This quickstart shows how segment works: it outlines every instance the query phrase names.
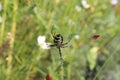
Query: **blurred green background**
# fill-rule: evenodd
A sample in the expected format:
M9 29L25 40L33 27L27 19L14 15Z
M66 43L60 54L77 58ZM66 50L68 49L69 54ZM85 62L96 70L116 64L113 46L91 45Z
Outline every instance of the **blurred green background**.
M0 80L47 80L45 76L49 74L52 78L52 80L60 80L60 58L57 48L51 48L47 50L40 47L37 41L38 36L46 36L46 42L53 43L53 40L51 34L51 27L54 23L55 32L59 33L64 37L64 41L66 41L68 36L72 33L72 39L68 47L61 49L64 59L64 80L120 80L120 23L120 2L115 3L109 2L112 0L0 0ZM101 36L97 39L95 41L92 37L97 34ZM118 0L113 0L116 1Z

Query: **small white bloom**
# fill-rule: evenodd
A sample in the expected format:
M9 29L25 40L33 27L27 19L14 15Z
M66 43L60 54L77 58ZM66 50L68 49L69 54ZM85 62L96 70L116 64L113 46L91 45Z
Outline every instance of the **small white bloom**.
M39 36L37 39L38 43L42 49L50 49L50 44L52 43L47 43L45 42L46 38L45 36Z
M0 1L0 12L2 9L2 3Z
M6 57L5 60L8 61L9 59L10 58Z
M75 25L75 22L71 19L69 19L68 22L69 25Z
M75 39L79 40L78 39L80 38L79 35L75 35Z
M37 39L39 44L45 42L46 37L44 36L39 36L38 39Z
M88 8L91 6L88 4L87 4L83 7Z
M89 8L90 6L91 5L87 4L86 0L82 0L81 2L84 8Z
M2 17L0 15L0 23L2 23Z
M55 1L57 5L60 1L61 0L55 0Z
M76 7L75 5L75 9L78 13L79 12L81 11L81 7L77 5Z
M52 43L47 43L43 42L45 43L40 44L40 47L43 49L50 49L50 44Z
M86 5L86 3L87 5L86 0L83 0L81 1L82 5Z
M35 13L38 13L38 8L35 6L33 9L34 14Z
M116 5L118 2L118 0L110 0L111 5Z

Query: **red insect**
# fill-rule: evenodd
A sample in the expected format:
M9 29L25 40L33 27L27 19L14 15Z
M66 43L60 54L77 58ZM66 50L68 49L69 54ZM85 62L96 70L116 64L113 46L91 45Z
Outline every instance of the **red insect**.
M46 80L52 80L52 78L49 73L48 75L47 73Z
M98 39L100 36L101 35L93 35L92 38L94 40Z

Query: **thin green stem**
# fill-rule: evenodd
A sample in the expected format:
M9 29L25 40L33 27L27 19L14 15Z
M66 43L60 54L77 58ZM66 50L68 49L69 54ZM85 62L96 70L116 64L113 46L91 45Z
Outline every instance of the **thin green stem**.
M8 58L7 67L7 80L10 80L11 75L12 71L11 73L12 67L12 63L13 57L12 56L14 45L14 40L16 29L16 18L17 8L18 4L17 6L17 0L14 0L14 4L13 13L13 18L11 31L12 35L10 41L10 50L8 54Z
M93 80L97 80L95 79L99 76L103 69L108 63L115 53L116 53L120 46L118 45L114 51L108 58L100 69L99 71L96 75Z
M64 65L63 67L64 61L62 55L60 48L58 48L59 50L61 62L61 80L64 80Z
M6 14L7 4L7 0L4 0L4 4L3 9L2 18L1 31L0 42L0 46L2 43L4 34L5 26Z
M67 74L67 80L71 80L71 64L69 64L67 68L67 72L68 76Z

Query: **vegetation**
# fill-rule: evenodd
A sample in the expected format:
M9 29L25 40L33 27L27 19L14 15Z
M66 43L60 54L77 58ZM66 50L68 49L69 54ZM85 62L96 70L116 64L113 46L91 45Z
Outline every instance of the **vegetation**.
M0 80L61 80L61 74L63 74L64 80L120 80L120 57L119 59L120 51L120 21L120 3L113 3L108 0L1 0L0 3ZM55 30L54 30L56 34L59 33L64 37L64 41L67 41L68 36L71 35L72 39L66 48L61 49L64 60L63 69L63 73L61 73L61 69L59 52L57 48L52 47L48 49L41 48L41 44L38 44L37 40L39 36L43 36L46 38L46 42L53 44L53 39L51 35L51 26L54 25ZM96 34L100 37L95 38Z

